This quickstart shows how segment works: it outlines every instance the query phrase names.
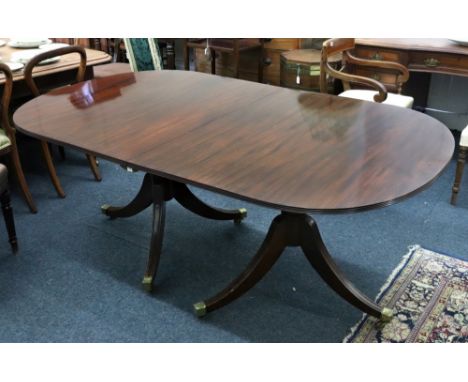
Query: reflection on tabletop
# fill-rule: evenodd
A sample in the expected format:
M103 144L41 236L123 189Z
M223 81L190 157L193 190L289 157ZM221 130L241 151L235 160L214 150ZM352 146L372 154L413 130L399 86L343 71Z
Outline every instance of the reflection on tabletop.
M49 95L54 96L70 94L69 99L72 104L77 108L83 109L90 107L95 104L111 100L121 95L121 89L136 82L135 74L132 71L127 73L124 73L88 81L73 87L67 86L49 93Z

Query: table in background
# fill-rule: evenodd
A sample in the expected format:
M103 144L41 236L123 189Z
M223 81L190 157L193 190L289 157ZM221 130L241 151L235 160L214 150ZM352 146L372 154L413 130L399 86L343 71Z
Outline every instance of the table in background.
M33 70L33 75L39 88L44 89L57 87L74 81L76 74L75 70L79 65L80 59L78 54L71 54L63 57L57 62L45 65L39 65ZM103 64L111 61L111 56L104 52L92 49L86 49L87 59L86 79L93 78L93 66ZM23 70L13 71L13 91L12 98L15 99L32 95L24 80ZM26 49L12 48L7 44L0 48L0 56L2 61L6 62L10 61L11 53L22 51ZM4 75L0 73L0 88L5 81ZM9 39L2 39L7 41Z

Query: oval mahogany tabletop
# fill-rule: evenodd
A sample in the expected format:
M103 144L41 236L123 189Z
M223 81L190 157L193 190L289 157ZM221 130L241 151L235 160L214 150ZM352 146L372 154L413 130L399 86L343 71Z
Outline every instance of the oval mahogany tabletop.
M263 84L187 71L155 71L123 74L98 79L55 90L32 100L19 108L13 116L19 130L29 135L76 148L162 177L205 188L260 204L291 212L323 211L334 212L364 209L390 204L423 189L439 175L451 159L454 148L454 139L447 127L431 117L408 109L322 94L292 90Z

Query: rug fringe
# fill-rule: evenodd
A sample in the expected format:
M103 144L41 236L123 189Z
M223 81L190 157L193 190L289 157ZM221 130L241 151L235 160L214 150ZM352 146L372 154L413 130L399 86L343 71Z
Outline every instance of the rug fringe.
M403 256L398 265L387 278L386 282L384 284L380 289L374 301L378 302L380 298L391 285L398 273L403 269L407 262L410 256L417 250L421 248L421 245L415 244L408 246L408 252ZM359 321L350 329L350 333L343 339L343 343L347 343L355 334L356 332L366 319L368 315L364 313Z

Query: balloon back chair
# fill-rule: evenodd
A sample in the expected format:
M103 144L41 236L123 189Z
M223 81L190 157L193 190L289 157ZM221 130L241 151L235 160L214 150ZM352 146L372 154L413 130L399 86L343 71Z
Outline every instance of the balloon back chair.
M24 75L25 81L35 97L39 96L41 93L34 80L33 75L33 69L44 60L73 53L76 53L80 55L80 62L74 83L83 81L84 79L86 68L86 52L84 48L79 46L70 46L46 51L45 52L33 57L27 64L24 70ZM50 151L48 142L44 140L41 140L41 146L44 157L50 177L58 195L65 198L65 194L61 185L55 169ZM96 158L90 154L86 154L87 160L96 181L100 181L101 177L97 165Z

